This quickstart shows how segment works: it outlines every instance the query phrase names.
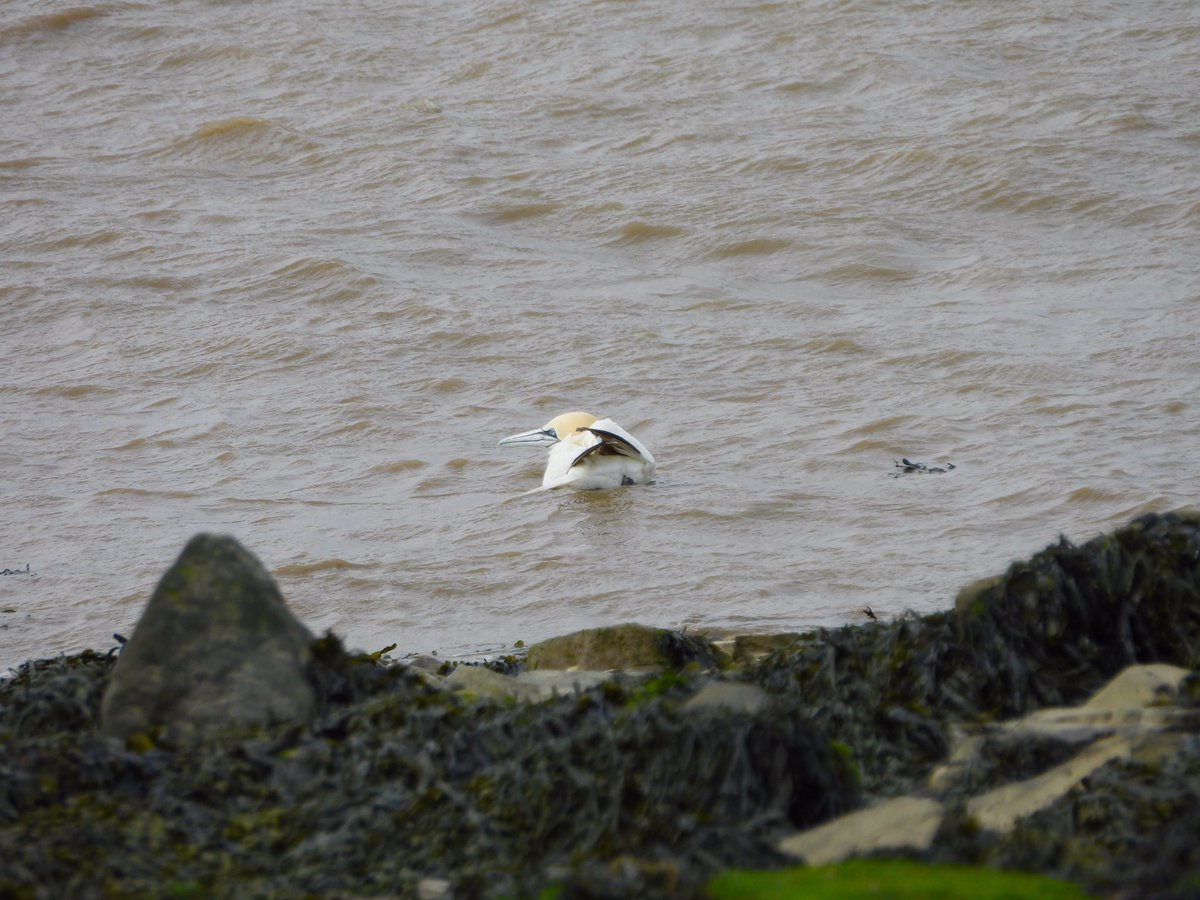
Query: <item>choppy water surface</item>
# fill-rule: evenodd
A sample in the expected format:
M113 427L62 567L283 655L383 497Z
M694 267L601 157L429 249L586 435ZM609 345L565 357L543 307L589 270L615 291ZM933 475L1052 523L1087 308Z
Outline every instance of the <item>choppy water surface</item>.
M853 622L867 603L883 616L948 607L956 588L1066 535L1081 541L1137 514L1196 502L1200 332L1200 10L1192 0L1141 5L1113 2L597 2L323 3L114 2L89 5L10 0L0 10L0 566L37 572L0 577L0 664L92 646L130 629L158 577L196 530L234 533L273 570L292 606L313 629L333 628L355 646L470 655L584 626L631 620L704 629L773 629ZM496 447L496 440L577 407L612 416L650 445L660 463L657 484L609 493L514 497L539 483L541 453ZM958 465L950 475L888 477L896 457Z

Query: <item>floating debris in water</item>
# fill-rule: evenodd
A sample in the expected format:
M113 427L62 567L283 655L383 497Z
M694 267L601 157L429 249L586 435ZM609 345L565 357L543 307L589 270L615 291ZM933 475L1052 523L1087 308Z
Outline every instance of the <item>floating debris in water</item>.
M895 467L900 470L889 473L893 477L899 477L905 474L946 474L957 467L952 463L948 463L943 466L931 466L924 463L911 461L905 457L898 461L893 460Z
M13 569L5 568L0 571L0 575L36 575L31 571L30 564L27 563L24 569Z

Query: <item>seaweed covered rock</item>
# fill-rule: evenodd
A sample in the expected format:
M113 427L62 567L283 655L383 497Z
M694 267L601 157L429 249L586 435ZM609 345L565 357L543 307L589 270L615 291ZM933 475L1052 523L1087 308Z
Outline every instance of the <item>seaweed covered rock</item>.
M38 892L47 896L416 896L421 884L446 883L450 896L529 896L558 883L566 896L697 896L704 878L731 864L772 865L781 860L771 840L782 830L819 822L852 807L857 799L852 773L819 730L783 705L746 713L700 709L684 714L679 707L695 686L668 674L661 692L608 683L539 704L466 700L461 694L433 687L402 667L383 668L368 657L347 655L332 635L314 642L312 666L318 712L312 723L244 731L237 741L128 745L100 738L95 729L96 704L87 702L57 730L12 728L0 742L0 850L10 862L0 872L0 897ZM41 706L41 690L93 699L110 673L96 654L85 666L65 659L0 684L0 711L11 710L13 719Z
M705 669L715 669L718 665L718 650L705 638L631 623L585 630L547 640L530 647L525 663L529 669L565 669L606 670L645 667L663 667L680 668L692 662Z
M861 766L867 791L891 795L910 789L949 751L948 721L989 721L1021 715L1038 707L1076 704L1128 664L1158 661L1195 669L1200 663L1200 515L1192 510L1143 516L1124 528L1076 547L1063 539L1027 560L1014 563L1002 577L978 584L962 595L957 611L813 633L749 667L746 676L771 691L785 695L851 748Z
M1200 681L1199 674L1161 664L1129 667L1079 707L1041 709L1015 721L966 728L949 761L932 773L927 787L914 794L889 799L785 838L779 849L815 866L855 857L889 855L922 857L930 861L969 863L984 862L1066 875L1096 890L1136 895L1195 896L1188 888L1200 872L1200 853L1187 835L1197 822L1191 812L1200 784L1196 778L1200 731L1200 711L1192 707L1191 685ZM1109 860L1121 856L1119 867Z
M240 685L261 649L247 641L233 657L195 649L177 630L139 627L118 665L98 654L26 664L0 690L0 896L412 896L441 887L451 896L533 896L552 886L564 897L700 897L707 877L725 866L780 866L784 833L811 828L857 808L863 795L898 815L887 828L869 812L857 820L854 852L920 854L927 860L978 863L1065 875L1095 890L1131 896L1193 896L1200 863L1195 837L1200 821L1200 674L1158 666L1126 673L1078 711L1046 709L1079 703L1132 661L1196 668L1200 634L1200 519L1194 512L1149 516L1077 548L1062 541L963 595L957 611L806 634L737 673L749 685L701 673L718 662L703 642L670 632L630 628L648 641L647 667L673 669L644 679L572 677L571 690L538 703L439 689L412 670L345 652L332 634L308 645L307 631L286 617L269 577L233 542L189 546L151 600L198 629L214 596L268 595L248 630L237 599L215 618L226 642L271 629L291 632L296 646L281 674L305 683L285 729L252 678L251 706L260 712L226 741L112 741L97 732L102 692L106 725L124 734L180 712L160 687L183 650L198 679L223 669ZM1128 752L1085 757L1087 775L1004 816L1002 829L972 801L1012 782L1046 776L1110 738L1130 739ZM924 832L914 835L912 803L885 799L921 791ZM623 668L579 655L553 660L556 666ZM939 781L928 777L962 735L962 741ZM134 659L147 685L119 674ZM220 691L214 680L198 696Z
M1017 721L985 729L967 765L949 783L945 796L948 815L925 859L1032 869L1068 878L1101 895L1194 898L1200 885L1200 848L1195 839L1200 818L1200 711L1193 706L1200 675L1154 665L1129 668L1079 708L1042 710ZM1059 746L1051 755L1045 751L1055 739Z
M1033 707L1076 702L1123 668L1134 663L1165 662L1192 669L1200 665L1200 513L1191 509L1144 516L1110 535L1101 536L1077 547L1063 539L1025 562L1015 563L1001 579L958 607L955 619L957 640L979 661L974 673L979 705L1005 715L1017 715Z
M202 534L193 538L158 584L119 659L103 699L101 722L103 734L121 738L162 728L196 734L272 722L303 721L313 715L315 699L307 672L313 636L288 610L277 586L260 562L232 538Z

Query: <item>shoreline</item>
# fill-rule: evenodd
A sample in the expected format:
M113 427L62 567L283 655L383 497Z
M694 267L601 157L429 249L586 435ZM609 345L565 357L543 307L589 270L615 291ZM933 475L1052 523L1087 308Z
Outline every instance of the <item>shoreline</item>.
M943 864L975 866L978 884L1017 868L1103 895L1188 896L1200 874L1200 672L1200 513L1152 514L1076 547L1062 540L1001 574L963 588L952 610L768 638L751 636L724 648L701 636L628 625L563 636L484 664L390 660L384 653L348 654L334 635L316 638L288 617L273 580L235 543L197 539L166 574L121 656L91 652L26 663L0 685L0 759L9 789L0 802L0 841L23 850L0 890L19 895L194 893L201 895L554 896L718 897L727 871L755 868L776 879L797 878L803 863L859 873L860 858L920 861L920 870L890 869L889 884L944 877ZM246 636L246 610L261 602L252 627L290 639L295 656ZM213 638L189 661L189 643L210 626Z

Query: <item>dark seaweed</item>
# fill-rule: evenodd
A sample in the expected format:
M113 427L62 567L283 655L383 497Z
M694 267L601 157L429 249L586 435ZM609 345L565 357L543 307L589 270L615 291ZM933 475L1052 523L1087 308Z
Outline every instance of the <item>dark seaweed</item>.
M530 894L552 882L593 885L596 871L637 878L650 896L668 871L672 887L694 890L702 878L727 865L778 863L769 838L783 830L821 821L853 806L856 788L844 761L804 719L783 709L759 716L680 712L678 693L636 694L612 685L540 705L464 702L399 667L383 667L371 656L348 656L332 635L316 641L311 675L321 712L313 724L167 748L140 734L124 745L96 734L99 699L113 662L99 653L29 664L0 689L0 852L11 862L0 875L0 895L54 896L199 894L204 896L411 895L422 876L449 879L456 896Z
M1195 669L1200 663L1200 516L1191 512L1145 515L1119 531L1076 546L1063 539L1028 560L1014 563L1000 579L962 594L955 612L821 631L771 654L749 669L748 677L786 698L855 751L868 793L897 794L912 789L948 749L947 725L953 721L983 722L1018 716L1039 707L1078 704L1129 663L1165 662Z
M529 896L557 884L563 897L698 896L704 878L723 867L780 865L773 843L783 832L827 819L856 804L859 778L867 796L897 794L917 787L948 750L950 729L1082 700L1129 662L1168 662L1195 668L1200 644L1200 517L1179 513L1143 517L1124 529L1077 547L1062 540L987 585L963 592L956 611L807 634L741 672L772 695L761 714L684 710L681 703L707 678L687 667L631 688L614 683L541 704L464 700L375 655L347 655L333 635L315 641L309 674L317 699L314 721L285 728L249 729L195 743L167 745L158 734L135 734L124 743L98 736L99 704L115 659L99 652L28 663L0 686L0 897L164 896L413 896L422 877L446 879L454 896ZM1065 875L1107 894L1196 896L1200 761L1196 735L1183 735L1182 751L1164 763L1113 764L1002 839L979 832L960 810L948 816L930 859L981 862ZM1007 746L994 744L976 776L982 785L1038 771L1070 751L1052 742ZM1181 705L1200 706L1200 677L1183 682ZM696 648L664 647L664 655L681 664Z

